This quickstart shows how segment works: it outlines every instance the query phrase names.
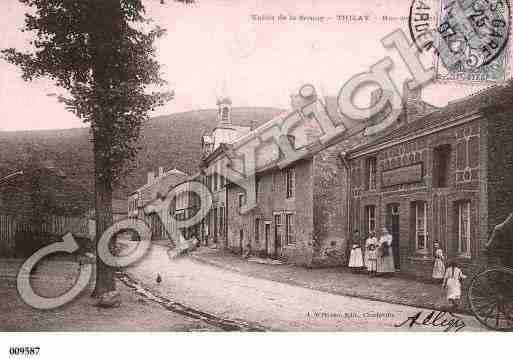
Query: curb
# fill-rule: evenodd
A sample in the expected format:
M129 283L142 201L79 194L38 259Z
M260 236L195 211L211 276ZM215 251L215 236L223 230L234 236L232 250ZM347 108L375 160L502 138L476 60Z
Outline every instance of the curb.
M123 270L116 273L118 281L119 280L138 295L142 296L151 301L160 305L166 309L184 316L200 320L210 325L215 326L225 331L265 332L271 330L254 323L250 323L246 321L222 318L212 314L186 305L172 300L159 294L157 291L151 289L138 280L132 275Z

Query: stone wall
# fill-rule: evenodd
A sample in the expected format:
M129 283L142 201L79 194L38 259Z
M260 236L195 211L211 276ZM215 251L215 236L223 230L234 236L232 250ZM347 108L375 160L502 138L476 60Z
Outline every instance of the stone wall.
M314 180L313 195L314 232L315 254L312 266L329 266L345 264L347 262L348 250L347 236L348 230L347 203L347 185L346 170L340 153L347 149L342 143L328 148L314 156L313 163L313 176Z

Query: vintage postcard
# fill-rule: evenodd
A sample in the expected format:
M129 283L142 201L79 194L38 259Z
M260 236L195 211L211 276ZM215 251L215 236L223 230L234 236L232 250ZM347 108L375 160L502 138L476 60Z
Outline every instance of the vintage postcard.
M513 101L510 0L427 0L367 1L257 0L3 0L0 42L0 330L7 332L103 331L174 332L464 332L513 330ZM32 357L44 352L44 344L12 342L2 355Z

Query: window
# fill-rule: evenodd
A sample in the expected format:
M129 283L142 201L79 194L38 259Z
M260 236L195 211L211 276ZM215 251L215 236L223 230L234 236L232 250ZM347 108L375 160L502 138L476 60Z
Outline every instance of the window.
M276 243L281 243L281 214L276 214L274 215L275 229L275 239Z
M212 190L212 176L210 175L206 177L206 181L207 187L211 192Z
M369 206L365 206L366 229L367 234L376 230L376 207L373 205Z
M428 247L427 242L427 235L428 237L427 228L427 203L422 201L413 203L414 225L414 230L415 250L423 252L427 250Z
M205 218L205 233L208 237L211 233L211 229L210 227L211 223L210 216L210 211L207 216Z
M219 236L223 236L224 232L224 224L225 226L224 219L224 215L225 211L224 207L220 207L218 211L219 221Z
M220 175L219 174L220 186L222 188L224 188L226 184L226 181L224 176Z
M451 149L450 145L442 145L434 149L433 156L433 187L447 187L448 185L449 174Z
M290 198L294 197L295 187L295 172L293 168L288 168L286 171L286 198Z
M187 219L187 216L186 209L177 209L175 213L175 219L178 221L183 221Z
M137 211L136 200L132 200L134 199L130 200L129 205L129 213L131 216L133 215L135 214L133 213Z
M294 219L293 214L289 213L288 212L285 216L286 221L285 225L286 235L285 233L286 238L286 242L289 246L290 245L295 243L294 228Z
M222 121L227 122L229 119L229 108L227 107L223 107L222 110Z
M458 253L461 255L470 256L470 204L469 200L464 202L459 202L457 206L458 232Z
M213 210L213 230L214 242L217 242L218 228L218 210L219 209L215 208Z
M278 177L278 172L273 172L272 175L272 192L273 192L277 191Z
M255 220L255 229L254 227L255 234L254 232L255 243L259 243L260 225L260 220L261 219L257 218Z
M256 178L255 181L255 187L256 201L258 201L258 197L260 189L260 178Z
M214 173L213 176L213 191L216 191L218 188L218 177L217 173Z
M243 193L239 193L238 196L238 203L239 209L241 209L245 203L245 194Z
M377 163L377 159L374 157L366 159L366 172L367 176L366 187L367 190L372 190L376 189L376 179Z

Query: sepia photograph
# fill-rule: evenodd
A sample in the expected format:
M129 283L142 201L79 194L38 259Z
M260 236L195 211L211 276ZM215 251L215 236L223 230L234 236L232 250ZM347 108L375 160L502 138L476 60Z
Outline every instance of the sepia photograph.
M154 333L159 345L188 332L191 347L201 338L214 343L221 333L231 332L226 345L243 337L240 356L265 338L281 343L278 333L287 333L287 346L299 346L304 334L365 333L359 346L380 333L386 337L379 345L384 356L388 334L424 333L433 345L441 333L513 332L513 93L510 0L276 0L2 0L0 30L0 332L1 358L45 357L70 354L45 340L47 332L70 334L69 347L84 346L80 335L127 333L106 341L111 345L126 342L124 357L132 357L128 346L144 346L145 333ZM86 350L101 356L100 346L90 345Z

